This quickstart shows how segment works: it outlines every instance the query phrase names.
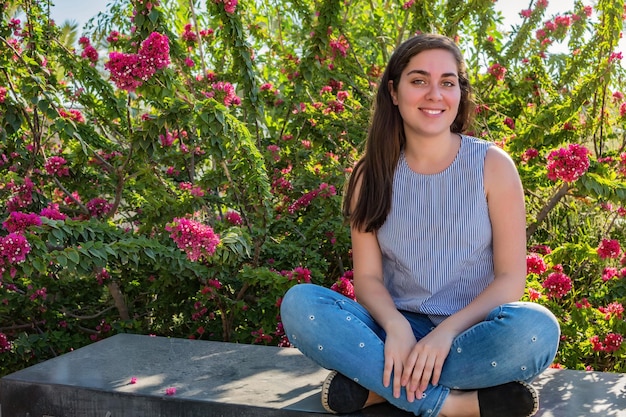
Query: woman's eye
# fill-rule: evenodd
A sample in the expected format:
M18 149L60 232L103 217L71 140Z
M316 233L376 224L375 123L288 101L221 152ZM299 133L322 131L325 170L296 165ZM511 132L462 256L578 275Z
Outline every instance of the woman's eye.
M455 85L455 83L451 81L445 81L441 83L443 84L442 85L446 86L447 87L454 87Z

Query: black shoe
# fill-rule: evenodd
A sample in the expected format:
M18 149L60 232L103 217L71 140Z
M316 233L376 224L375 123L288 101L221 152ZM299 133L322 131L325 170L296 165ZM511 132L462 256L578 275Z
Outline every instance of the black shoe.
M329 412L335 414L351 413L359 410L363 408L369 395L369 390L363 387L354 381L333 370L326 378L322 386L322 406Z
M505 384L478 390L478 398L481 417L531 417L538 411L539 405L539 395L533 386L521 381L516 381Z

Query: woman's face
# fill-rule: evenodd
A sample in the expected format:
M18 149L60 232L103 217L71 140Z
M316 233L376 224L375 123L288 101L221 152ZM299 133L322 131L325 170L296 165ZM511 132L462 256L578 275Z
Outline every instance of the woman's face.
M450 127L457 115L461 97L458 75L458 66L453 54L445 49L434 49L424 51L412 57L401 75L398 85L394 85L392 80L388 82L393 102L397 106L403 120L406 139L417 136L422 138L439 136L450 132Z

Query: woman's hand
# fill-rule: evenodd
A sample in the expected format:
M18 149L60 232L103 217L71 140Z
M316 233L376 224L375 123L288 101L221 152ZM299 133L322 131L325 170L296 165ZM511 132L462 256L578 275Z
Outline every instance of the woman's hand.
M410 324L406 320L402 320L403 322L395 324L392 328L387 328L384 350L385 356L383 378L383 384L386 388L390 385L393 374L393 394L395 398L400 398L402 386L401 378L406 367L407 359L416 345L417 341L413 334Z
M450 332L443 328L437 327L418 342L412 349L406 360L401 379L401 385L405 387L408 401L411 402L417 398L420 400L430 381L434 385L438 384L444 362L448 355L455 336L454 332Z

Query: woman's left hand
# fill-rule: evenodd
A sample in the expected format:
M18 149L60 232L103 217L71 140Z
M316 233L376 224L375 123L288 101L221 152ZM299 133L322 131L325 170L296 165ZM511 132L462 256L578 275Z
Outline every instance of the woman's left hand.
M437 327L423 338L415 345L406 361L400 384L406 388L408 402L412 402L416 399L421 399L423 394L427 387L429 382L434 385L438 384L444 362L448 355L455 336L452 332L448 332L443 328Z

